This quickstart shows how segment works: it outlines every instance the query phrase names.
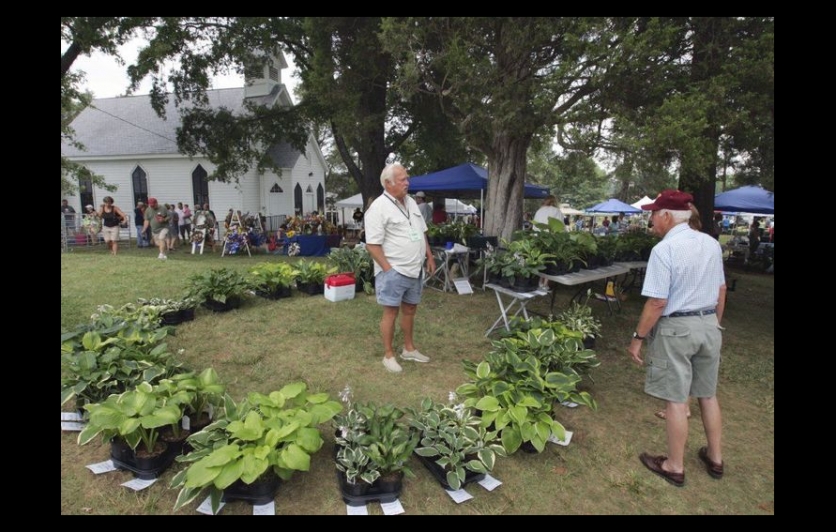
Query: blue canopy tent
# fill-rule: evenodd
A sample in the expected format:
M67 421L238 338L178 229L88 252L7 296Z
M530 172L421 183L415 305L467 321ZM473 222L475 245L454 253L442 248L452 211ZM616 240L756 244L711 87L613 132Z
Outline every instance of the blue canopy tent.
M413 194L419 191L423 191L430 194L434 192L441 196L459 198L483 199L484 193L488 186L488 177L486 168L470 163L465 163L454 167L420 176L410 177L410 183L409 192ZM544 198L549 195L548 187L528 183L524 184L524 198Z
M630 214L641 213L643 209L636 208L617 199L613 198L586 209L586 212L591 213L626 213Z
M715 196L714 210L730 212L741 212L759 214L774 214L774 192L769 191L757 186L746 186L730 190Z

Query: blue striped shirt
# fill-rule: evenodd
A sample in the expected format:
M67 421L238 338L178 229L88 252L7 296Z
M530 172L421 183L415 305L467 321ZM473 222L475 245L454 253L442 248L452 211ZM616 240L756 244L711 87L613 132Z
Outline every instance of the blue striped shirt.
M662 315L668 315L674 312L714 309L718 303L719 287L725 283L721 246L717 240L706 234L691 229L687 223L679 223L672 228L652 250L646 271L642 292L643 296L668 300Z

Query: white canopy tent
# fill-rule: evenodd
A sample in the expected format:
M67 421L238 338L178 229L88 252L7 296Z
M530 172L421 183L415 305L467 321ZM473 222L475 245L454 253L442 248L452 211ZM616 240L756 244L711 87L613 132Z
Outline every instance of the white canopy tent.
M637 208L641 208L641 206L650 203L652 203L654 200L645 195L644 197L636 202L631 204L631 206Z
M473 206L452 198L446 198L445 205L445 210L448 214L455 215L470 215L475 214L479 211ZM359 193L355 195L335 202L336 209L354 209L359 208L363 209L362 195ZM349 223L350 215L348 219L343 215L342 217L343 223Z

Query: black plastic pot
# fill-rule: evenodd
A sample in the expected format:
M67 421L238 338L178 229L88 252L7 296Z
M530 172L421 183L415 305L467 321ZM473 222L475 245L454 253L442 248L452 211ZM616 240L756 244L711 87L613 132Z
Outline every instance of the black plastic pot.
M448 490L452 489L446 479L446 472L442 467L438 465L432 457L424 457L415 453L415 455L443 487ZM470 483L479 481L485 478L486 475L467 470L465 474L465 479L462 483L462 487Z
M111 448L110 453L112 462L116 468L133 472L136 477L145 480L155 479L173 463L176 454L169 450L169 446L164 442L158 441L154 454L147 454L141 451L139 455L121 438L113 438L111 442Z
M270 470L257 479L251 484L246 484L240 480L236 481L223 491L222 501L227 502L238 500L248 502L253 505L261 505L266 504L274 500L282 480Z

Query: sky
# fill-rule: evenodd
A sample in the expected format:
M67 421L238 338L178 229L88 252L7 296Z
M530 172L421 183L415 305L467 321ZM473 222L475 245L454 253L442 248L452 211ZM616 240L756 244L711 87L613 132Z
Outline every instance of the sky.
M127 65L121 65L111 56L96 52L89 56L80 56L73 64L71 71L76 72L80 70L85 72L86 76L85 81L81 84L81 88L92 91L95 98L106 98L124 95L129 83L128 77L126 73L126 66L135 60L139 49L143 41L139 39L135 39L120 47L120 52ZM231 74L212 78L213 89L240 87L244 85L243 76ZM299 81L291 75L296 69L290 57L286 56L289 67L282 71L282 80L292 95ZM146 78L134 94L138 95L149 94L151 87L151 81ZM62 42L62 54L67 45ZM294 94L293 101L297 101Z

